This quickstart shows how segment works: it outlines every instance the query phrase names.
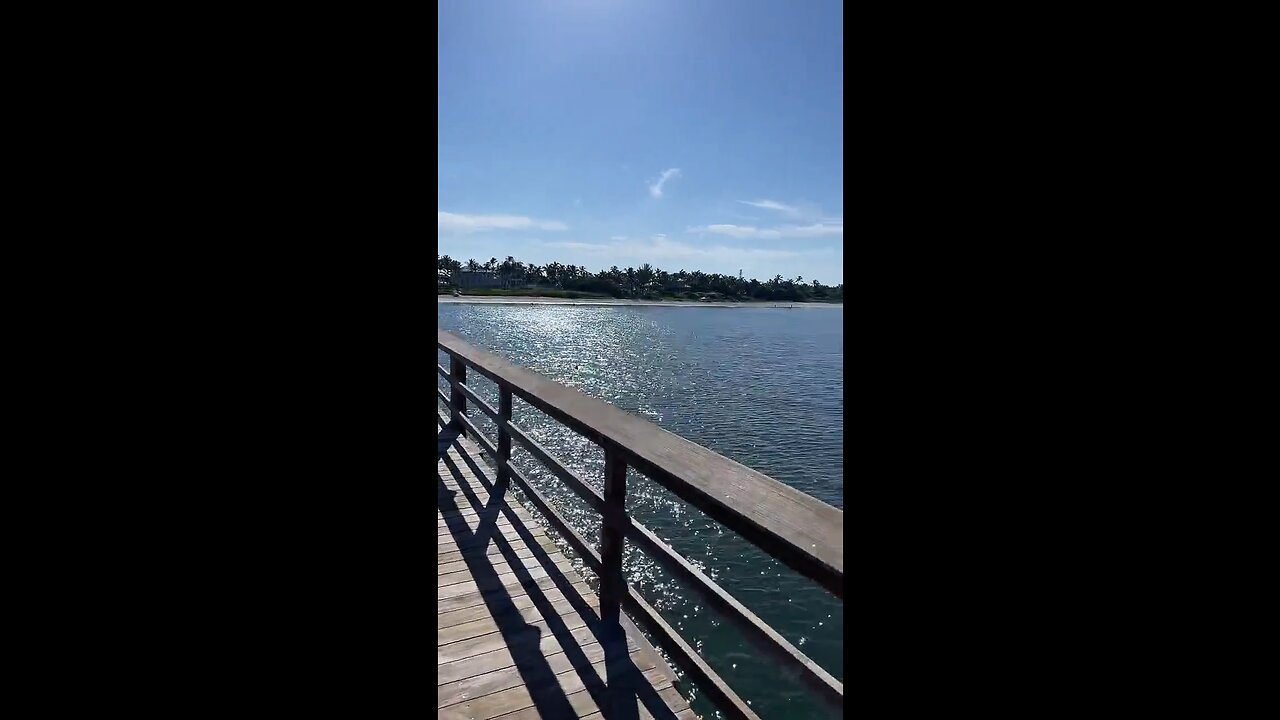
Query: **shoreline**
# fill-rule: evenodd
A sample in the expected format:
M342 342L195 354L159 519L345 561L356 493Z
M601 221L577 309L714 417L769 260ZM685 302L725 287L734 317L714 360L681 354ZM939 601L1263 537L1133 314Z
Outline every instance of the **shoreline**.
M713 307L732 308L747 307L764 308L793 309L820 307L843 307L843 303L815 303L759 301L732 302L720 301L709 302L691 301L616 299L609 298L577 299L530 296L438 296L438 304L525 304L604 306L647 306L670 307Z

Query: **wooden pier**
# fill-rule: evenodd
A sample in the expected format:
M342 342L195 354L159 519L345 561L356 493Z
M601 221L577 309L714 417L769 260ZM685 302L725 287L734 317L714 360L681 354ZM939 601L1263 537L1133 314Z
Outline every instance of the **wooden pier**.
M843 685L624 511L627 467L635 468L838 597L843 598L843 513L809 496L625 412L474 347L449 332L439 331L438 348L450 355L450 368L437 367L452 388L449 394L437 391L449 417L438 417L438 716L471 720L542 718L660 719L697 717L672 683L674 673L631 621L637 620L728 718L756 719L757 715L671 626L622 578L622 542L631 541L698 593L784 671L795 675L837 716L843 711ZM604 448L606 460L603 495L562 464L510 420L514 395ZM513 438L602 516L601 550L598 554L509 462ZM529 512L507 492L513 482L601 583L598 598ZM500 407L492 407L465 384L468 367L496 382ZM468 404L490 416L498 425L497 443L485 437L467 415ZM479 458L482 451L490 456L495 472Z

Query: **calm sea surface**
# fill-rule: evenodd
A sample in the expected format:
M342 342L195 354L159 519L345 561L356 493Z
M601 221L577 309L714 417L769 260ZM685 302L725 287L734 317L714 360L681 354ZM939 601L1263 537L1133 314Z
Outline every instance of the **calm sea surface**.
M471 343L612 404L843 509L843 306L813 306L791 309L438 304L439 324ZM843 603L648 479L629 470L627 503L628 511L843 683ZM795 678L788 678L703 602L697 590L686 588L628 543L623 565L627 578L762 718L826 717ZM517 398L512 406L516 423L599 490L602 486L604 458L600 449ZM598 551L599 516L514 442L513 461ZM677 683L703 717L721 717L687 678ZM467 380L496 407L495 385L472 371ZM497 438L494 423L478 411L471 415L491 438ZM573 551L560 541L563 552L582 568ZM594 574L583 572L595 588Z

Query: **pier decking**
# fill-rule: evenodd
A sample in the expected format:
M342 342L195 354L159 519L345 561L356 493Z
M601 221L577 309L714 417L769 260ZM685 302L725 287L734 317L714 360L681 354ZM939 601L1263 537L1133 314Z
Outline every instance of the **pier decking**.
M682 720L697 718L672 683L672 671L624 615L620 627L599 622L599 599L527 511L507 493L493 493L495 473L479 459L479 449L467 438L455 438L446 428L438 464L438 717L471 720L549 718L678 718Z

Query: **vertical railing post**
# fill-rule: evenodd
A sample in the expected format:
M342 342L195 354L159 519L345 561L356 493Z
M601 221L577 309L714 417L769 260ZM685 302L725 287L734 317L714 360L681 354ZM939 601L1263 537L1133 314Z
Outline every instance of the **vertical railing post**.
M604 510L602 518L601 543L601 559L602 563L600 617L606 624L617 624L620 619L620 608L625 592L625 583L622 573L622 560L624 541L626 478L626 462L620 450L610 445L605 445Z
M511 452L511 436L507 424L511 421L512 413L512 392L504 383L499 383L500 400L499 404L498 455L497 461L498 465L497 482L504 485L509 481L510 475L507 465L509 461Z
M466 400L458 384L464 384L466 380L466 367L462 360L455 356L450 354L450 372L452 380L450 397L451 421L457 428L460 436L465 436L465 430L458 416L465 414Z

